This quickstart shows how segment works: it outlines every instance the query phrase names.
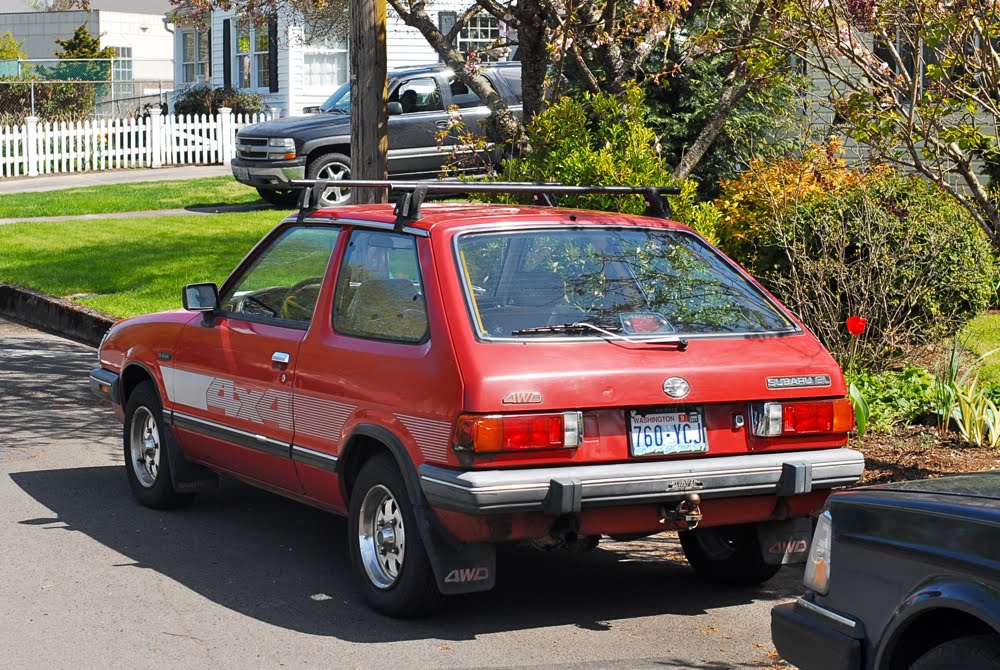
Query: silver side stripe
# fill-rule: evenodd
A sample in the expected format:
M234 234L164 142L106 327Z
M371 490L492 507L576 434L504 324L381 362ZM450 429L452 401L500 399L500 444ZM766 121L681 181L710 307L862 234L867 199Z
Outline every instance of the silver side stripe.
M338 457L297 445L292 444L292 459L298 462L331 471L336 471L338 461Z
M396 414L395 416L400 420L413 437L426 460L442 463L446 463L448 459L448 450L451 437L451 423L444 422L406 415Z

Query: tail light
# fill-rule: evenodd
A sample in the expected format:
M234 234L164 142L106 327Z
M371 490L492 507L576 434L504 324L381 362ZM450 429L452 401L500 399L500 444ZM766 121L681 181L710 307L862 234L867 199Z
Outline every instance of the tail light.
M454 446L455 451L482 452L574 448L582 443L583 421L581 412L566 412L514 415L463 415L459 417L455 433Z
M806 587L821 594L826 594L829 589L829 582L831 562L832 536L832 517L829 511L825 511L818 519L806 564L804 582Z
M828 433L847 433L854 427L854 415L853 406L847 398L831 400L786 402L769 402L752 406L751 410L753 434L760 437L771 437L787 435L802 435Z

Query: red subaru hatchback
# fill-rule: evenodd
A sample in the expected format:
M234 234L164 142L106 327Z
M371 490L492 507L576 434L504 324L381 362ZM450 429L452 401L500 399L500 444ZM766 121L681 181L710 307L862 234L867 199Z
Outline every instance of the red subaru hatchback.
M496 543L527 540L545 547L594 547L602 535L624 540L675 529L692 568L704 577L731 584L760 584L786 563L805 559L812 515L822 507L832 487L855 483L864 468L860 453L844 448L854 420L840 368L811 333L746 273L687 227L667 219L538 206L421 204L423 194L441 184L395 184L404 194L399 204L307 210L282 222L254 248L222 285L198 284L184 288L184 310L148 315L116 323L99 349L101 366L89 375L94 393L110 399L123 426L126 474L137 500L150 507L180 507L222 473L348 517L350 553L366 599L379 611L409 617L432 609L447 594L489 589L494 585ZM657 189L609 189L643 195L662 207ZM601 190L546 186L545 191ZM506 185L516 192L540 187Z

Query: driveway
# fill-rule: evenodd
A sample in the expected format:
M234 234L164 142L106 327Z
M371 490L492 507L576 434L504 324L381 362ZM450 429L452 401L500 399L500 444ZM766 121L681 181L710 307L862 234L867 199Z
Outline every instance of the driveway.
M86 374L95 363L95 350L0 321L0 657L0 666L16 668L275 668L279 667L394 668L683 668L713 670L770 666L769 609L801 592L801 568L787 569L762 589L723 589L696 580L683 560L674 537L665 535L634 543L607 543L591 553L541 552L520 546L503 549L496 590L456 600L445 613L423 621L399 622L374 614L364 606L349 573L344 520L230 480L182 512L154 512L132 502L122 468L120 430L109 407L90 397Z

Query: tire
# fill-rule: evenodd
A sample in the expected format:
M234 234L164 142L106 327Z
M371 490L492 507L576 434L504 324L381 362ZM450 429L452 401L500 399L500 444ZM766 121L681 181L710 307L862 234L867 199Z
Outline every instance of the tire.
M909 670L996 670L1000 665L1000 638L996 635L980 635L954 639L937 646L924 654L911 666Z
M315 158L309 163L306 174L307 179L326 179L330 180L345 179L350 179L351 173L351 161L350 157L341 153L328 153ZM350 203L350 190L332 187L327 190L320 199L320 206L325 207L345 205Z
M365 599L373 609L394 618L411 618L429 613L438 608L443 600L426 553L411 502L402 476L394 459L387 455L378 455L364 464L352 489L349 508L348 537L352 566L359 580Z
M123 441L126 475L134 497L144 506L156 509L178 508L190 503L195 495L189 493L178 493L173 487L171 476L167 442L162 431L166 429L162 417L162 406L152 381L143 381L133 391L127 400L123 432Z
M780 570L781 565L770 565L764 561L755 524L736 525L702 528L678 533L686 559L699 577L727 585L738 586L758 585L772 578Z
M280 208L294 208L297 204L300 190L294 189L273 189L257 188L256 190L262 199L274 206Z

